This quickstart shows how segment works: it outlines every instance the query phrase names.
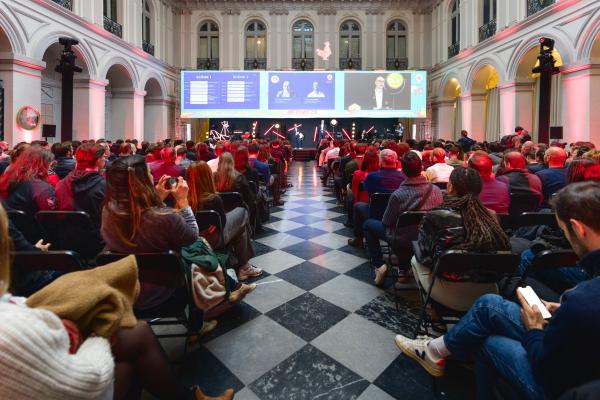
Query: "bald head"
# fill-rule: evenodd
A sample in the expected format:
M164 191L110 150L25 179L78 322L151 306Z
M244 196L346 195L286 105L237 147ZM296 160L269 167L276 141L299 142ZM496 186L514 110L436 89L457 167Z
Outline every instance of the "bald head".
M563 168L567 158L567 153L563 148L554 146L547 149L544 156L545 162L548 164L549 168Z
M506 168L511 169L521 169L525 168L526 162L525 158L521 153L514 151L512 151L504 155L504 160Z
M488 177L492 175L493 167L493 162L490 156L486 152L482 151L475 151L470 159L468 163L470 167L474 169L483 177Z

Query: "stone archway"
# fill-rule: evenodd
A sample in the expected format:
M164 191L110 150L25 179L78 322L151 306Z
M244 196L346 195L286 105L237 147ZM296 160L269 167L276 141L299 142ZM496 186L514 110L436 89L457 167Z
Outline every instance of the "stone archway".
M107 70L106 77L108 84L106 87L105 110L106 121L105 124L105 135L106 139L111 140L141 138L141 129L143 126L143 120L139 111L140 105L143 107L143 98L135 91L131 72L127 67L122 64L114 64Z

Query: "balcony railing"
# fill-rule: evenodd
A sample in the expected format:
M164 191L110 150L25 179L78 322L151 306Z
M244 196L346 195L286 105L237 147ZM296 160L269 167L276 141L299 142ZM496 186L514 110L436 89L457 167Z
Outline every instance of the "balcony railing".
M267 63L267 59L265 58L246 58L244 61L244 69L247 70L256 70L254 69L266 70Z
M555 3L555 0L527 0L527 15L528 17Z
M312 58L292 58L292 69L295 70L314 70L314 59Z
M121 38L122 38L122 25L113 20L108 17L104 16L104 29L109 32Z
M202 70L219 70L219 59L217 58L209 59L211 58L197 58L197 69Z
M149 54L154 55L155 53L155 49L154 45L144 40L142 43L142 47L145 52Z
M496 21L497 20L493 19L487 23L479 27L479 42L481 42L495 35L496 31Z
M408 58L387 58L386 61L386 69L389 70L404 70L408 69Z
M449 46L448 47L448 57L449 59L455 56L459 53L460 47L460 43L458 42L456 43L454 43Z
M348 69L361 70L362 68L362 59L360 58L340 58L339 61L339 67L341 70Z
M73 11L73 0L51 0L54 2L69 10Z

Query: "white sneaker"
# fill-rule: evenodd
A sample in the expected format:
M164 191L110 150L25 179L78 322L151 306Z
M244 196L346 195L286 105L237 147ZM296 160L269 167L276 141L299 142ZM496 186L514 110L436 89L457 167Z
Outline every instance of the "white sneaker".
M256 267L250 264L247 264L246 267L241 268L238 272L238 278L240 281L244 281L250 278L261 276L263 272L262 269Z
M400 350L407 356L419 363L429 374L435 377L439 377L444 376L445 359L442 359L436 362L427 355L426 349L428 344L433 338L426 336L419 336L415 339L410 339L402 335L395 335L395 343Z

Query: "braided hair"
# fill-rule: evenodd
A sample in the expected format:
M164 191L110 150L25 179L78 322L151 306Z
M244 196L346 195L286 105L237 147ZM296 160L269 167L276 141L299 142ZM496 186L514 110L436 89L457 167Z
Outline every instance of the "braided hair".
M465 250L488 251L510 250L509 238L503 230L495 216L483 205L479 199L479 195L482 190L482 181L478 172L474 169L457 166L450 175L450 183L456 193L456 197L449 197L441 207L457 209L461 214L465 231L465 242L458 247Z

